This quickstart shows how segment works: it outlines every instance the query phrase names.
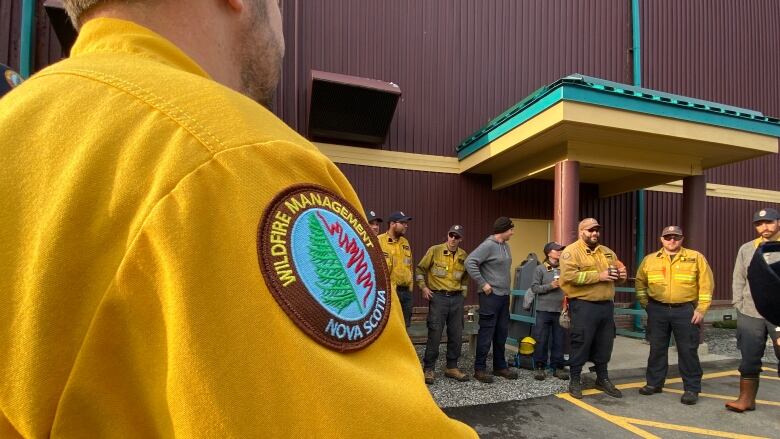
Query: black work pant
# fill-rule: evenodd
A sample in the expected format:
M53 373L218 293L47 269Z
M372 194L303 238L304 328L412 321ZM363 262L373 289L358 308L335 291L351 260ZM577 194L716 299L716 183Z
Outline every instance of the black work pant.
M583 366L588 360L594 363L598 379L608 379L607 365L610 360L615 338L614 305L613 301L602 301L594 302L578 299L568 301L572 324L570 330L571 352L569 362L572 379L579 380Z
M678 363L679 371L683 381L684 390L699 393L701 389L702 370L698 356L699 334L699 327L691 323L694 310L694 304L690 303L680 306L674 307L650 300L646 308L648 317L647 322L647 340L651 343L646 372L646 381L648 385L659 388L663 387L668 370L668 352L670 336L674 335L678 353Z
M458 367L458 360L461 354L463 322L463 314L464 296L460 294L447 295L434 292L430 300L427 321L428 335L425 353L423 361L425 369L434 369L439 353L439 347L445 324L447 331L447 341L446 368L451 369Z
M762 358L765 352L767 336L772 340L775 356L780 362L780 348L777 344L778 337L780 337L780 332L775 331L777 327L762 318L755 318L738 312L737 325L737 344L741 354L741 359L739 370L742 377L756 377L762 372Z
M562 369L565 365L563 353L564 329L559 325L560 312L536 311L536 322L533 328L533 337L536 342L533 358L536 367L547 365L554 369Z
M396 290L401 306L405 322L405 325L408 329L411 325L411 321L413 309L413 303L412 292L408 286L397 286Z
M485 370L488 353L492 342L493 352L493 371L508 368L505 356L505 345L508 334L509 318L509 295L500 296L493 294L486 295L480 291L479 296L479 327L475 361L475 370Z

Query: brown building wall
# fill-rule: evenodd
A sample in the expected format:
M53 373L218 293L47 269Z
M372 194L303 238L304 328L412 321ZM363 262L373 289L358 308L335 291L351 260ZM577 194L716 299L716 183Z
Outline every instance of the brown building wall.
M20 36L21 28L22 0L1 0L0 5L0 63L8 65L18 71L21 46ZM44 0L36 0L35 19L35 32L32 57L33 61L32 73L58 61L64 57L62 50L43 6Z
M780 39L780 2L773 0L739 0L735 1L715 0L655 0L641 2L642 58L643 86L659 90L760 111L772 117L780 117L780 81L776 80L780 66L780 51L777 46ZM769 157L751 160L706 171L709 182L780 191L780 154Z
M301 132L307 129L306 89L312 69L391 81L399 85L403 93L395 114L384 149L427 154L454 156L456 146L488 121L539 87L575 72L621 82L630 81L630 2L626 0L446 0L430 1L408 0L317 0L295 1L283 1L287 50L283 82L278 94L277 109L283 119Z

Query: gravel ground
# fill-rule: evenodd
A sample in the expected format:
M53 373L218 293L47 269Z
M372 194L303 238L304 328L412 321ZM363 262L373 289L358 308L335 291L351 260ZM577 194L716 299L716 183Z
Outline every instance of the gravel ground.
M707 328L704 333L704 340L708 345L709 353L735 358L740 358L740 353L737 347L736 336L736 329ZM763 360L765 363L776 364L778 360L774 353L774 350L768 340Z
M483 384L473 378L473 358L468 351L468 344L463 343L462 354L459 363L461 370L471 377L470 381L461 383L444 376L443 372L446 355L446 344L440 345L440 353L436 368L436 382L428 386L434 399L440 407L451 407L475 405L525 399L546 396L568 391L568 382L552 377L548 370L548 377L543 381L538 381L533 378L533 371L518 368L519 380L507 380L496 376L494 384ZM736 358L740 357L736 344L736 330L707 328L704 334L704 340L708 345L710 353ZM776 366L777 362L771 346L767 345L764 362ZM426 345L414 345L421 362ZM491 370L492 352L488 355L488 369ZM584 374L583 379L587 381L592 374Z

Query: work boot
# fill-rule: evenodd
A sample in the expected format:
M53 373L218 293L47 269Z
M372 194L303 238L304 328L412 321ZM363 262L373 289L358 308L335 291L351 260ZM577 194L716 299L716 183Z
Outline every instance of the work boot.
M662 393L662 387L656 387L648 385L646 385L642 387L637 391L642 395L650 395L658 393Z
M582 385L579 378L573 379L569 382L569 392L571 396L577 399L582 399L583 396L582 391Z
M681 399L681 403L684 404L689 405L695 405L698 399L698 393L691 391L685 391L682 396Z
M569 372L564 368L556 368L554 372L553 371L553 376L561 380L569 380Z
M425 369L424 372L425 383L428 384L433 384L435 380L434 370L432 369Z
M509 380L514 380L518 379L518 375L517 371L512 370L508 368L502 368L504 369L493 370L493 375L502 377Z
M474 378L479 381L483 383L493 383L495 379L484 370L475 370L474 374Z
M622 398L622 392L613 385L610 380L605 378L606 379L597 379L595 384L595 388L602 391L608 395L615 398Z
M451 378L458 381L463 382L469 381L469 377L458 368L446 368L444 375L449 378Z
M758 377L740 377L740 393L737 400L725 403L725 407L729 410L741 413L745 411L750 411L755 410L755 401L757 392L759 385L759 381Z
M545 369L543 364L537 364L537 365L534 371L534 379L541 381L545 380L546 376L546 374Z

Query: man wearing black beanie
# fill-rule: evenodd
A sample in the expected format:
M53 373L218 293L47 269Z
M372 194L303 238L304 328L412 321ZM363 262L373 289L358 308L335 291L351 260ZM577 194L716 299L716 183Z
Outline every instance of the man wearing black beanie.
M505 356L505 345L508 332L509 318L510 271L512 260L510 250L506 242L510 239L514 232L514 226L510 218L500 216L494 223L493 234L487 237L469 256L466 261L467 272L477 284L479 293L479 328L475 362L475 378L484 383L491 383L495 380L486 371L486 358L492 342L493 350L493 374L508 379L518 379L517 372L508 368Z

